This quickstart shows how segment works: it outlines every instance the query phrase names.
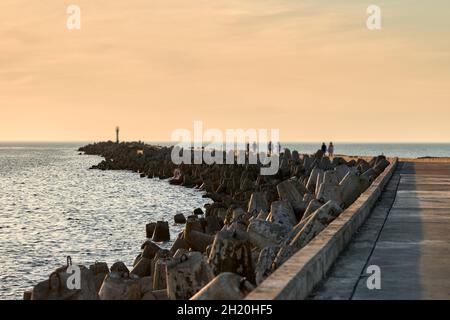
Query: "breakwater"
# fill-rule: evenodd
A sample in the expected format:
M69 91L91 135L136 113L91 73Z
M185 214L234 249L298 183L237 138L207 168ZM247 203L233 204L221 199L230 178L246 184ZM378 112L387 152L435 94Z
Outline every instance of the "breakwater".
M258 173L261 165L174 165L171 160L171 148L146 145L142 143L120 143L105 142L79 148L82 153L101 155L106 159L92 169L111 170L133 170L143 178L169 179L170 183L203 190L213 203L194 210L190 216L175 216L176 222L185 224L185 228L178 236L170 250L162 249L158 243L168 240L168 221L155 221L147 223L145 230L148 240L144 242L131 271L121 262L109 267L102 262L80 270L82 287L78 290L54 290L54 288L64 288L70 275L66 272L70 265L61 268L26 294L26 298L41 299L49 298L72 299L216 299L220 298L237 299L243 298L294 254L308 243L357 199L390 163L383 156L375 157L367 161L363 159L348 160L338 157L330 159L319 152L313 155L301 155L296 151L285 150L280 156L280 168L274 176L262 176Z

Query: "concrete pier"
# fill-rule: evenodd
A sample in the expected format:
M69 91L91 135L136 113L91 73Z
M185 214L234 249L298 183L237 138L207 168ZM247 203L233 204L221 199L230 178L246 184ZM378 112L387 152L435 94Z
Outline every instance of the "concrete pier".
M354 236L347 247L338 258L322 283L318 285L309 298L314 299L450 299L450 163L431 161L410 161L400 163L377 205L370 216ZM370 275L366 271L370 265L380 266L381 275L381 289L368 289L367 280Z

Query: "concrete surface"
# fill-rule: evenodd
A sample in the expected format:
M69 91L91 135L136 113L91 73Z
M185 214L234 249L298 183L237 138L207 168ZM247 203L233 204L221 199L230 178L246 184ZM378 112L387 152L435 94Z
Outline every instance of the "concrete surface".
M318 285L309 298L314 299L450 299L450 163L420 162L406 162L399 165L381 198L371 215L359 230L328 272L326 279ZM368 290L367 285L368 275L366 271L369 265L378 265L381 271L381 289Z

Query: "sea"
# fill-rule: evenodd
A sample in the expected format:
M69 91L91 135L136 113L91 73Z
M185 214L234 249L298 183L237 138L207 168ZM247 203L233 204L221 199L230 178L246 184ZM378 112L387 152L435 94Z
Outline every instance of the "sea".
M10 142L0 144L0 299L22 299L24 290L29 290L38 282L45 280L54 269L65 264L66 256L71 256L74 263L87 266L97 261L104 261L110 265L117 261L122 261L130 267L140 251L140 246L145 240L145 224L159 220L170 221L171 241L160 245L169 247L184 226L172 224L174 214L180 213L189 215L193 210L210 202L200 191L171 185L166 180L140 178L138 174L127 171L110 171L88 170L91 166L100 162L102 158L97 156L79 155L77 149L88 143L20 143ZM450 144L437 144L335 143L335 154L370 156L381 154L408 158L427 157L450 157ZM282 148L296 149L301 153L312 153L319 149L321 143L283 143Z

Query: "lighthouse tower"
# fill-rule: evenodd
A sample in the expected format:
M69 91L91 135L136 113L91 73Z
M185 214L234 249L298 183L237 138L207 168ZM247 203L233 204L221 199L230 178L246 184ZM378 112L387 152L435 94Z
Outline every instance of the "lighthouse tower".
M120 129L117 125L116 130L116 143L119 144L119 135Z

